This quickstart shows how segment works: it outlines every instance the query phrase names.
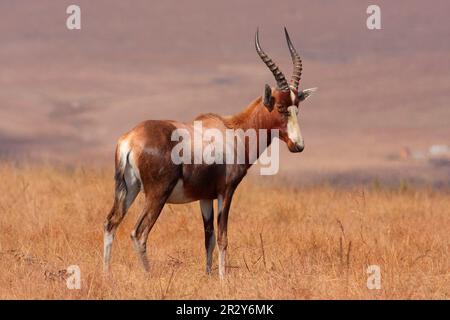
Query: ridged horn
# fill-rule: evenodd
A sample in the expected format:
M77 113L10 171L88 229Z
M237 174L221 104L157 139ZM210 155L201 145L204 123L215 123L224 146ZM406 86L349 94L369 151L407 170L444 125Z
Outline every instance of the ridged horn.
M290 85L292 89L298 90L299 82L301 78L302 70L302 61L299 55L293 45L291 41L287 30L285 26L284 28L285 34L289 50L291 54L294 70L293 69L293 74L291 78L291 83Z
M268 56L261 48L259 40L259 30L257 29L255 37L255 44L256 50L258 54L262 60L267 66L273 74L276 80L278 88L283 91L289 90L289 86L285 77L276 64Z

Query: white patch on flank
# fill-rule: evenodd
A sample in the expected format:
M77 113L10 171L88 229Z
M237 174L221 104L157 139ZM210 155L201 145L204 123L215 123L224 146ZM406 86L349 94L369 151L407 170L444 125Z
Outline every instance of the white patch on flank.
M186 194L184 188L184 184L182 179L179 179L168 199L167 201L168 203L179 204L188 203L194 201L194 200L186 196Z
M297 114L298 108L295 106L292 106L288 107L289 114L287 126L288 136L291 141L301 146L303 145L303 140L298 122L297 118Z

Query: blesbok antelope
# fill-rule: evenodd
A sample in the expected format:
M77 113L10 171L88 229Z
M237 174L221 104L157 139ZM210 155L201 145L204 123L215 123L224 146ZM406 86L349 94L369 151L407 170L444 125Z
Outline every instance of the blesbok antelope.
M193 132L193 125L174 121L165 121L149 120L141 123L120 138L117 145L115 157L115 197L113 206L104 225L104 270L109 271L111 250L115 232L138 194L142 189L145 199L144 208L131 234L135 247L145 270L149 271L149 264L146 252L146 247L148 235L159 216L165 203L187 203L199 200L204 226L206 257L206 273L211 273L212 255L215 246L213 200L218 199L218 228L217 241L219 249L219 274L222 279L225 274L225 265L227 245L227 226L229 210L235 190L252 165L250 161L243 164L206 164L184 163L176 164L172 161L171 152L176 143L171 138L173 131L181 128ZM285 35L294 66L290 84L277 66L261 48L257 31L255 37L256 51L275 77L277 85L274 89L266 84L263 95L255 100L242 112L232 116L222 116L215 114L206 114L198 116L195 120L202 122L204 128L214 128L223 132L228 129L257 130L266 129L268 145L273 138L271 134L273 128L279 130L279 139L285 142L291 152L301 152L304 148L304 143L297 118L299 103L309 97L316 89L298 90L302 69L302 62L291 41L285 27ZM260 147L256 156L260 155L264 150Z

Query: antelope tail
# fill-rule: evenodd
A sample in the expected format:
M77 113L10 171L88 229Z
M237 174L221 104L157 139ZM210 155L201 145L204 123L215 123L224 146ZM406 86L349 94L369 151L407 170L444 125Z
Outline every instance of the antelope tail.
M129 155L131 151L126 144L118 144L116 152L116 158L115 177L114 175L115 183L115 196L117 201L122 198L126 195L127 191L127 187L125 179L125 171L128 161Z

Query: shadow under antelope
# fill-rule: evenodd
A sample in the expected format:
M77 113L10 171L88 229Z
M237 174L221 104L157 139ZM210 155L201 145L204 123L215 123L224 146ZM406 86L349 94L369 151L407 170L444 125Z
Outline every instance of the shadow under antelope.
M115 159L115 197L113 206L104 225L104 270L109 271L112 243L117 229L139 192L143 191L145 199L144 208L131 234L132 241L145 270L149 271L149 263L146 252L147 237L166 203L187 203L199 200L204 225L206 256L206 273L211 273L212 255L215 246L213 200L218 199L218 214L217 221L218 227L217 240L219 251L219 274L222 279L225 275L228 215L234 192L253 162L248 160L243 164L173 163L171 153L177 142L171 139L173 131L182 128L193 134L193 125L169 120L165 121L149 120L141 123L120 138L117 144ZM301 152L305 148L297 117L299 103L306 100L316 89L298 90L302 69L302 62L291 41L285 27L285 35L294 66L290 84L277 66L261 48L257 31L255 37L255 44L257 53L275 77L277 87L271 87L266 84L263 95L252 102L244 111L232 116L222 116L215 114L202 114L194 120L202 122L203 128L213 128L223 132L229 129L256 130L266 130L268 146L273 138L272 129L278 130L280 140L286 143L290 152ZM257 147L257 158L266 149ZM244 156L249 159L247 143Z

